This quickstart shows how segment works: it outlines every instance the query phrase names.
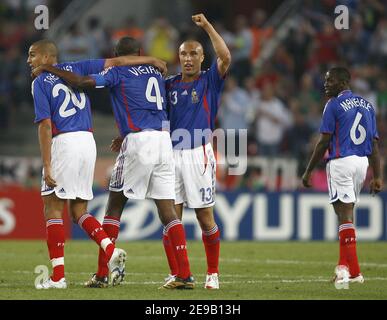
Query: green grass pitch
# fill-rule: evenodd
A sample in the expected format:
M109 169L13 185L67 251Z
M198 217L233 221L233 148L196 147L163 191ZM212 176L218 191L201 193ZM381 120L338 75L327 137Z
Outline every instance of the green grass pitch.
M358 242L358 255L362 270L366 280L365 284L351 284L349 290L336 290L331 282L338 253L338 242L221 242L220 277L221 290L210 291L203 289L206 267L205 257L202 243L198 241L188 241L188 249L192 271L196 281L196 289L179 291L159 290L168 271L167 264L161 241L118 242L118 246L126 250L128 254L125 281L120 286L101 289L83 288L83 284L96 269L97 259L97 247L92 241L66 241L65 258L66 278L69 285L67 290L36 290L34 286L35 276L34 270L37 265L49 265L46 243L42 241L1 241L0 242L0 299L52 299L59 300L64 299L87 300L99 299L156 300L198 299L203 300L237 300L241 299L254 300L308 300L332 300L387 299L387 244L383 242Z

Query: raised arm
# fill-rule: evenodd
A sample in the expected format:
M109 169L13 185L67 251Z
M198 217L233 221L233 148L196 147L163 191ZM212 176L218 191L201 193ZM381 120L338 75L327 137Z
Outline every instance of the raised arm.
M227 46L222 38L217 32L212 25L206 18L203 14L192 15L192 19L195 24L203 28L209 36L217 57L218 70L221 75L224 76L228 69L231 63L231 55L229 50Z

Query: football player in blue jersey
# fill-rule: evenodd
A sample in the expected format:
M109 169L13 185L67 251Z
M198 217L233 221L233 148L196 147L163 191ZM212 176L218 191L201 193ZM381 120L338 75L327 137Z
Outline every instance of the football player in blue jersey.
M359 201L359 195L365 180L368 166L372 167L373 177L370 183L370 192L374 194L380 192L382 188L382 177L378 144L379 137L377 131L374 108L368 101L352 92L349 87L350 79L350 73L345 67L333 67L325 74L325 94L330 98L324 108L320 130L320 138L316 145L313 153L302 178L303 185L311 188L310 179L312 171L322 158L328 148L328 161L326 167L330 200L338 217L340 252L338 264L335 269L335 285L337 289L348 288L350 282L364 283L364 278L360 271L356 250L356 239L353 212L355 203Z
M207 33L210 39L216 55L215 59L208 70L202 71L201 66L204 59L203 45L194 40L184 41L179 48L179 56L182 72L167 79L168 103L171 132L176 169L175 188L176 195L175 208L180 219L183 214L183 205L194 209L202 231L202 237L207 259L207 271L205 285L205 289L219 289L219 270L220 232L214 218L213 209L215 202L216 160L211 144L212 132L215 128L215 121L225 80L226 73L231 63L231 54L222 38L203 14L192 15L193 22ZM170 279L176 274L176 263L173 258L168 234L164 231L163 242L170 269Z
M32 81L32 92L35 110L35 121L38 125L38 133L43 166L42 188L41 192L44 204L44 213L46 222L48 250L53 270L52 276L36 288L42 289L67 287L64 269L64 249L65 235L62 216L65 204L69 199L69 212L74 222L79 224L85 231L100 247L105 254L111 274L111 281L113 285L118 284L122 279L122 275L126 254L124 250L116 248L97 220L87 212L87 201L93 198L92 187L96 154L96 147L92 132L91 110L89 98L82 90L72 89L63 80L52 74L43 72ZM41 40L32 44L29 50L27 63L36 71L43 64L55 65L66 70L70 70L80 74L98 73L108 66L144 63L152 63L153 58L145 57L122 57L110 59L101 59L57 64L58 51L55 43L49 40Z
M194 289L194 280L191 275L187 252L184 228L177 216L174 208L175 190L175 170L171 139L168 131L164 129L163 122L167 122L165 81L160 71L148 63L130 67L117 67L109 68L98 74L83 76L47 65L41 68L60 77L72 86L79 88L95 87L99 88L106 87L110 88L110 92L114 115L122 138L122 143L111 178L109 187L110 191L103 227L111 238L117 238L119 230L119 221L127 199L140 199L149 198L154 199L162 222L172 245L174 257L177 262L178 268L176 276L172 281L167 281L163 287L167 289ZM138 56L140 52L140 43L133 38L125 37L120 39L115 49L117 56L128 55ZM107 271L107 265L106 253L100 250L98 272L86 283L86 287L102 287Z

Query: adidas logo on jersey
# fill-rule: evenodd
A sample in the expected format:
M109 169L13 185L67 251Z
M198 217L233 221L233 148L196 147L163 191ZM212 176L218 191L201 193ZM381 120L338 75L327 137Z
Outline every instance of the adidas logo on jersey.
M64 189L65 188L62 188L57 192L62 193L66 193Z
M126 191L129 193L134 194L134 192L131 188Z
M188 95L188 94L187 90L185 90L180 94L183 95Z

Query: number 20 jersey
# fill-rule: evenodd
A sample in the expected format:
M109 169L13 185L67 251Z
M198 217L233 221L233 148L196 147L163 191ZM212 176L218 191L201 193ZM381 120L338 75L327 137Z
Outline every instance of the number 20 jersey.
M375 111L372 105L362 97L354 95L350 90L345 90L336 97L331 98L327 103L324 109L322 120L320 128L320 133L327 133L332 134L329 149L329 155L328 160L345 157L353 155L360 156L369 156L372 152L372 144L374 138L379 138L376 126Z
M92 131L92 123L90 101L87 95L81 90L74 89L67 85L65 81L50 73L44 72L35 79L32 83L32 93L34 102L35 114L35 123L39 122L45 119L51 119L52 123L52 133L54 137L60 133L82 131ZM73 72L82 75L87 75L93 73L97 73L103 70L105 61L104 59L98 59L94 60L88 60L76 62L68 62L55 65L57 68Z

